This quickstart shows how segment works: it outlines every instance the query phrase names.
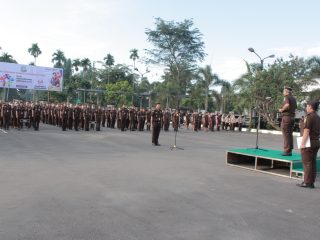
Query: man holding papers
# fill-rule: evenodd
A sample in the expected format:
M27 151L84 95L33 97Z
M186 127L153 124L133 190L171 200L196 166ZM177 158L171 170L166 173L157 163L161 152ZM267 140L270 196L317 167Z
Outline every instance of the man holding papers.
M281 127L284 140L284 151L282 155L285 156L292 156L293 142L293 132L295 117L295 112L297 108L297 105L295 97L293 97L292 92L292 88L290 87L285 87L283 91L284 99L283 106L279 110L279 112L283 114L282 115Z
M314 188L314 184L316 177L317 168L316 167L316 163L317 153L319 149L320 122L320 118L317 113L319 102L312 101L307 103L307 109L306 107L307 114L305 118L303 134L300 147L301 151L302 160L304 169L304 182L298 185L299 187L310 188ZM310 138L310 147L307 147L306 145L309 138Z

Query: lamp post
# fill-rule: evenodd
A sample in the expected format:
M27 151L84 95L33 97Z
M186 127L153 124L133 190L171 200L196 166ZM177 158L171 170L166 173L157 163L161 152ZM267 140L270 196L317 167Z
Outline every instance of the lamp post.
M260 59L261 69L262 71L264 67L264 60L268 58L273 58L276 56L273 54L263 58L261 58L259 54L257 54L255 50L251 47L247 49L249 50L249 51L253 53Z
M146 72L140 72L138 68L134 68L134 70L138 72L140 75L140 82L141 82L145 74L149 73L150 71L147 67L145 71ZM142 100L140 97L140 107L141 109ZM132 97L132 105L133 103L133 95ZM133 89L134 91L134 88Z
M258 146L259 138L259 134L260 126L261 116L258 103L257 105L256 103L256 110L258 113L258 120L256 132L256 145L255 149L259 149L259 144ZM263 58L257 53L256 52L251 46L248 50L253 53L259 58L260 62L260 70L262 71L264 68L264 60L268 58L273 58L276 56L273 54Z
M145 74L149 73L150 71L147 67L145 71L146 72L141 73L143 72L140 72L138 68L135 68L135 72L136 70L140 75L140 80L142 80Z

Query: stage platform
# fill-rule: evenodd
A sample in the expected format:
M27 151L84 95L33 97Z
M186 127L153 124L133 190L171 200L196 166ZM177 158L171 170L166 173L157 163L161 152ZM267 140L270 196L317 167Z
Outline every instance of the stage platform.
M226 152L226 164L232 166L238 167L251 170L285 177L294 178L303 178L303 166L301 157L301 153L293 153L292 156L282 156L282 151L276 150L264 149L246 148L241 149L232 149ZM317 163L317 172L320 173L320 158L318 158Z

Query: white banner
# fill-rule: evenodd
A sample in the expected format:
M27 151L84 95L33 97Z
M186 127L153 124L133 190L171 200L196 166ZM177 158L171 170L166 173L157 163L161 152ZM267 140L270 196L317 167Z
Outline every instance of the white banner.
M37 67L39 66L25 65L17 64L0 62L0 88L30 89L39 90L58 91L62 91L63 87L63 69L59 68Z

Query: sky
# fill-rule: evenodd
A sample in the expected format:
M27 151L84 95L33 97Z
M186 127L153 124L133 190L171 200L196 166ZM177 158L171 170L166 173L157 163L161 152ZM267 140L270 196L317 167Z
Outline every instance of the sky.
M0 18L0 53L6 52L10 54L21 64L28 64L33 61L33 57L27 51L33 43L38 43L42 53L37 60L37 66L43 66L52 67L52 54L58 49L62 50L67 58L75 59L88 57L92 61L101 61L109 53L115 57L115 63L132 65L132 61L129 57L131 49L136 48L140 57L144 57L144 50L151 47L144 30L155 28L155 18L159 17L165 20L178 22L188 19L193 19L194 27L199 29L202 34L207 56L200 66L211 65L213 72L218 74L222 79L233 81L246 71L245 61L251 63L259 61L258 57L247 50L252 46L260 56L265 57L275 53L277 58L287 58L291 53L300 57L320 56L320 44L319 17L320 1L316 0L222 0L95 0L30 0L26 1L16 0L0 0L1 11ZM151 72L146 75L151 81L161 80L161 68L154 66L149 66ZM146 66L141 62L136 65L141 72L145 72ZM265 63L272 63L275 59L267 59Z

